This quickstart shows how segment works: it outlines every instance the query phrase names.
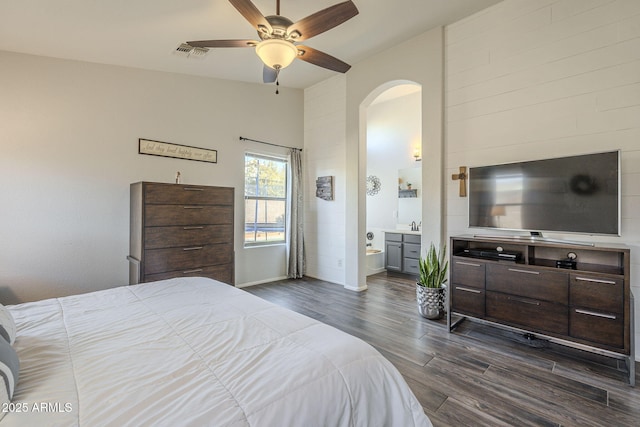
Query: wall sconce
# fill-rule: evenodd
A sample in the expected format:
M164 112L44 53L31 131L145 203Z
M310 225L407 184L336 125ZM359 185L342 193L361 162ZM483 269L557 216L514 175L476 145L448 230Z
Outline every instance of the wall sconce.
M419 148L415 148L413 154L413 158L414 156L415 161L420 161L422 160L420 150Z

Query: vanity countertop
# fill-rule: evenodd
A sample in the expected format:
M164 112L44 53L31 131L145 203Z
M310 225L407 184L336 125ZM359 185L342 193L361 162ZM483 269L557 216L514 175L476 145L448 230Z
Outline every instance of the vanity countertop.
M421 235L421 231L412 231L409 229L383 229L382 231L386 233L397 233L402 234Z

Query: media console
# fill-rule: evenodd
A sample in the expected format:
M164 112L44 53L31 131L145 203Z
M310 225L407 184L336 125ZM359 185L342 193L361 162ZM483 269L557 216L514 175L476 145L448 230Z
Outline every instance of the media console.
M557 343L624 360L627 366L629 384L635 386L635 355L633 331L633 296L630 290L630 250L622 246L587 246L571 243L548 242L532 239L528 241L475 236L459 236L450 239L450 281L448 301L447 321L450 332L466 317L494 325L544 338ZM463 316L452 322L452 315Z

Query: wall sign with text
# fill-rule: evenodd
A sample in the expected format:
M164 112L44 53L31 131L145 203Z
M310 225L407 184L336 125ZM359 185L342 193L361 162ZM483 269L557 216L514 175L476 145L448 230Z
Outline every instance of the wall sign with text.
M206 149L182 145L157 141L144 139L139 139L139 154L143 154L166 157L206 162L213 163L217 163L217 150Z

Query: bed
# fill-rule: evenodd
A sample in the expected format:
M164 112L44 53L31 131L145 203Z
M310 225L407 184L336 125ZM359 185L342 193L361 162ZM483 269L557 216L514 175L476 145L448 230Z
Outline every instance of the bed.
M431 426L421 406L395 367L367 343L329 326L261 299L234 287L207 278L180 278L16 305L7 307L16 325L15 349L20 361L20 371L12 402L3 406L1 426L362 426Z

